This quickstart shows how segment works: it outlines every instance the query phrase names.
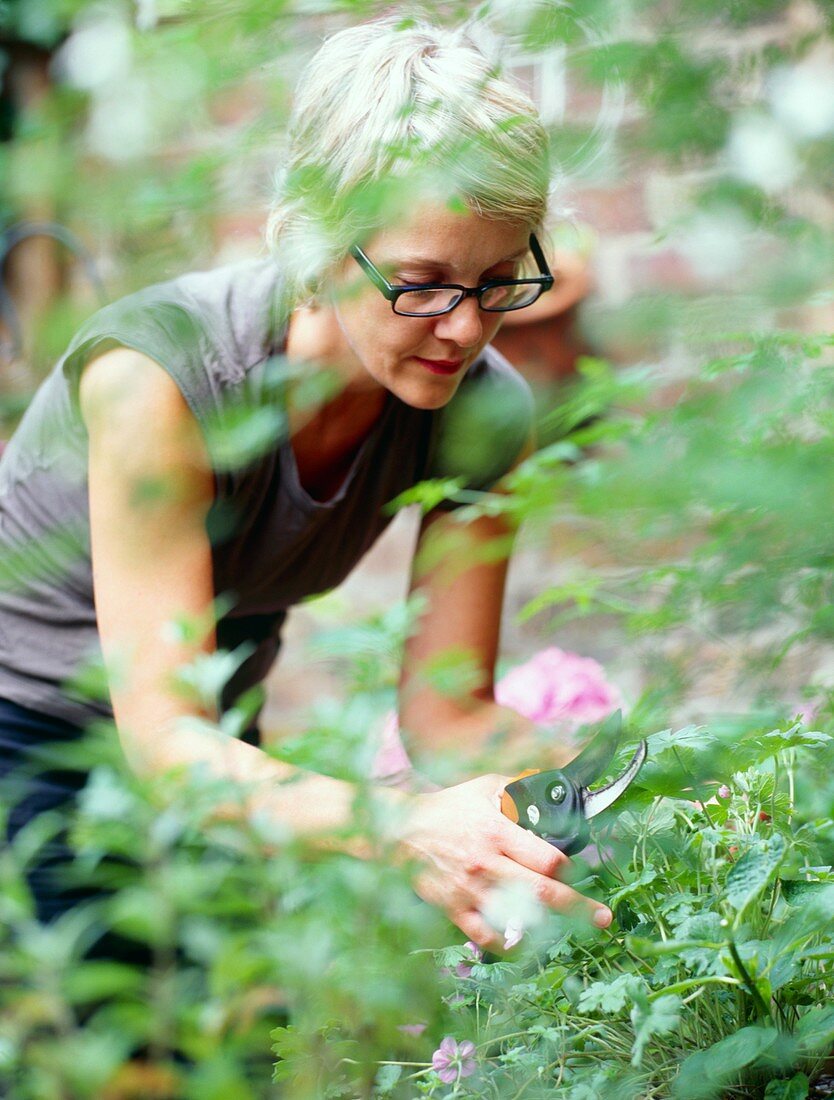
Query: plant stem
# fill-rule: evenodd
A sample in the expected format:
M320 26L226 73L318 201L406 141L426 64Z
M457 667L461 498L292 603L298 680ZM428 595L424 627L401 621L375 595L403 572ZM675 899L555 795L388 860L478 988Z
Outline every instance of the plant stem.
M728 942L730 952L742 980L753 1000L757 1005L764 1016L772 1023L774 1023L771 1010L762 997L751 977L744 965L734 942L731 938Z
M697 977L683 980L671 986L664 987L649 994L648 998L650 1002L664 995L677 993L694 986L704 986L708 984L727 984L735 986L739 986L739 980L728 976L714 975Z

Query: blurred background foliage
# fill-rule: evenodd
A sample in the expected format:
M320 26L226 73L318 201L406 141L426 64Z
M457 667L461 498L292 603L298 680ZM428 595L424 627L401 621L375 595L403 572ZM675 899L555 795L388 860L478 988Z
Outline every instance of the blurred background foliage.
M834 13L815 0L580 0L572 4L525 0L399 5L369 2L1 0L0 229L55 222L73 234L70 249L34 234L5 255L0 410L5 435L81 320L97 307L97 292L75 250L87 248L110 298L175 274L257 254L295 79L325 32L391 11L451 23L478 14L508 38L507 62L536 95L552 134L555 166L551 248L587 273L581 294L564 306L570 335L551 318L531 320L517 358L540 398L542 450L520 471L506 506L526 520L508 635L509 653L555 637L585 643L630 689L633 730L674 725L669 715L710 723L731 756L734 737L801 710L817 729L831 722L834 683L831 502L834 498L831 166L834 161ZM447 1005L428 951L455 938L445 921L412 899L403 876L286 846L273 864L248 860L241 837L208 835L198 802L191 818L161 816L137 796L105 736L86 748L97 768L75 828L84 873L106 873L125 895L88 918L152 943L156 964L142 978L84 963L84 918L46 933L32 921L19 868L48 837L31 831L2 861L3 954L0 1068L24 1097L269 1095L268 1027L292 1017L295 1032L282 1034L281 1053L313 1074L278 1086L286 1096L371 1095L386 1051L407 1059L411 1038L393 1028L420 1023L438 1040L448 1026ZM332 596L319 604L310 675L332 669L351 694L350 709L324 700L286 757L333 774L353 774L362 731L390 703L405 614L344 626ZM186 1086L145 1079L133 1093L104 1091L131 1044L146 1044L170 1070L174 1048L193 1059ZM817 763L813 783L799 781L800 819L818 822L821 841L831 849L834 770Z

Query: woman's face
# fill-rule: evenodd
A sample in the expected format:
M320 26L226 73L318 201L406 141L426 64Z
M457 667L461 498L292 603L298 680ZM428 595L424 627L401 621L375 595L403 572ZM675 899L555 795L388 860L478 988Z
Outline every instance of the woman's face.
M332 306L341 334L343 362L350 372L349 385L383 387L414 408L435 409L450 401L466 371L498 330L503 314L481 311L475 297L465 298L452 312L436 317L417 318L398 315L352 257L345 262L332 286ZM472 213L453 211L439 204L426 205L405 225L377 232L362 249L390 283L456 283L472 288L493 278L512 278L528 247L530 228L520 223L489 220Z

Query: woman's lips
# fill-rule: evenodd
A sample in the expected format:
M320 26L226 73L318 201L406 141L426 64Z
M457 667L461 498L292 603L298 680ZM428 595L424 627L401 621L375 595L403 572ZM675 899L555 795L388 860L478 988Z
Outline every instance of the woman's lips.
M420 357L415 357L416 361L432 373L444 375L452 375L458 372L464 361L433 360Z

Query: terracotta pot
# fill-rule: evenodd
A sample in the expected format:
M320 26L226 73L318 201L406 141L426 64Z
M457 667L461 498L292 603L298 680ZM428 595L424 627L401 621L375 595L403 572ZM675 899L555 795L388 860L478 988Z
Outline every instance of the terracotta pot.
M592 353L577 331L578 306L591 290L591 278L586 260L577 254L555 251L547 257L556 280L554 287L530 307L507 314L492 344L532 382L547 384L555 382L571 375L575 370L577 357Z

